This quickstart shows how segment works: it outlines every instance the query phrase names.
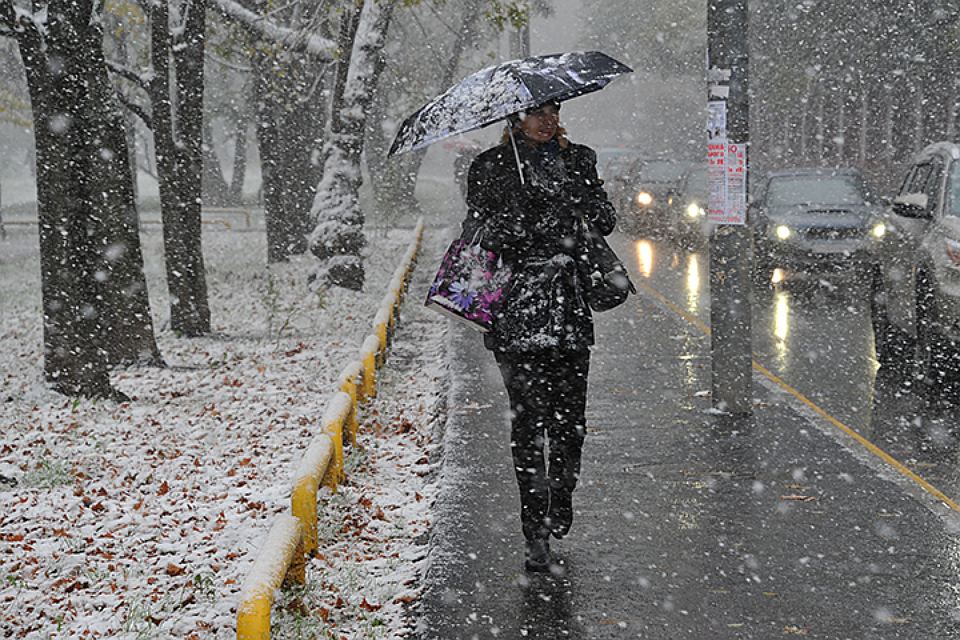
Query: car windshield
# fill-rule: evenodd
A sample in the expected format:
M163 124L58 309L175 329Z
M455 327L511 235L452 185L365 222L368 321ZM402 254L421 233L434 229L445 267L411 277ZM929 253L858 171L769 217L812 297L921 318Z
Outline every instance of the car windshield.
M947 206L944 208L947 215L960 217L960 162L954 162L951 168L947 190Z
M679 162L661 161L653 161L645 164L642 168L640 174L642 180L653 182L674 182L679 180L685 168L684 164Z
M864 200L863 190L858 180L851 176L787 176L774 178L770 181L767 199L770 206L805 205L809 204L842 205L862 204Z

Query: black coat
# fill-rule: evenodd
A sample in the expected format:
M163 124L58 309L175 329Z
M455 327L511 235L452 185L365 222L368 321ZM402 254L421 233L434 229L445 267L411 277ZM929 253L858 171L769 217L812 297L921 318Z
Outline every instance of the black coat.
M576 260L582 253L582 235L579 229L584 219L603 235L611 234L615 226L616 214L604 191L596 170L596 153L588 147L571 143L565 148L547 146L537 149L517 141L527 184L521 185L513 150L509 143L484 151L471 165L468 176L467 217L463 224L463 237L472 238L479 233L483 247L498 253L514 270L513 285L504 308L485 340L487 349L505 352L526 352L553 349L585 351L594 343L592 315L583 295L584 280L578 273Z

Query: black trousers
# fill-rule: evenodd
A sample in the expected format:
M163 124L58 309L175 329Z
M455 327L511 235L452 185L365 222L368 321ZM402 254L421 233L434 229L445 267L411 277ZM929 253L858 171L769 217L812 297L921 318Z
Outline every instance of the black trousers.
M508 395L511 408L511 448L521 499L521 517L523 532L527 539L546 538L551 531L564 536L572 521L571 499L580 473L582 447L586 431L585 416L588 371L590 354L588 350L574 351L549 350L529 353L495 353ZM545 445L549 452L548 462L545 455Z

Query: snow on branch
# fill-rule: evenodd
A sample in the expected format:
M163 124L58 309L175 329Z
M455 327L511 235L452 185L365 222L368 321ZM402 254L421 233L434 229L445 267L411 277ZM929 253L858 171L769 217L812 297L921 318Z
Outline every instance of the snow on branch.
M0 0L0 35L9 36L15 36L26 31L30 30L42 35L46 33L47 11L45 7L35 13L14 5L11 0Z
M115 93L118 100L122 106L138 117L149 130L153 130L152 116L142 107L126 97L122 92L116 91Z
M15 23L15 15L12 3L8 0L0 0L0 35L13 35L13 31Z
M149 90L150 84L153 79L153 74L150 72L141 74L134 70L108 59L106 63L107 68L112 72L131 81L139 87L145 90Z
M304 32L280 26L263 16L247 9L234 0L212 0L211 6L220 12L223 16L256 35L295 51L304 51L314 56L321 61L328 61L333 60L336 52L336 43L331 40Z
M364 12L355 37L353 57L349 70L344 96L345 109L340 113L343 118L356 120L362 119L366 106L370 101L375 87L377 74L382 71L375 62L376 57L382 52L388 29L396 2L374 2L365 5Z
M244 65L233 62L217 56L211 53L207 49L204 52L205 59L209 60L221 66L245 73L249 73L253 71L252 67L248 65Z

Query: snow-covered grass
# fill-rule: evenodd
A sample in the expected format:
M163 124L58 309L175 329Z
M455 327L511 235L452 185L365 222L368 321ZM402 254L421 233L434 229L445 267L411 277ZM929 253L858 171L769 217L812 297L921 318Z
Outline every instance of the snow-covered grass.
M263 233L205 230L204 243L215 335L200 340L179 339L166 330L167 304L158 232L144 234L151 298L166 368L116 371L113 382L133 400L124 404L71 401L49 392L43 384L37 236L18 226L0 244L0 475L18 481L14 487L0 479L0 636L15 638L233 638L239 587L275 515L289 509L290 474L318 427L322 411L343 365L354 358L393 273L413 235L410 229L370 235L367 289L361 293L333 290L313 294L306 283L307 259L266 269ZM416 567L430 519L432 431L442 409L441 338L444 322L423 310L414 298L403 307L403 321L384 375L384 391L362 416L361 451L351 452L349 484L321 507L321 557L310 564L308 589L278 617L283 637L297 637L297 626L338 637L396 637L403 632L403 605L416 596ZM425 237L428 266L435 260L437 238Z

